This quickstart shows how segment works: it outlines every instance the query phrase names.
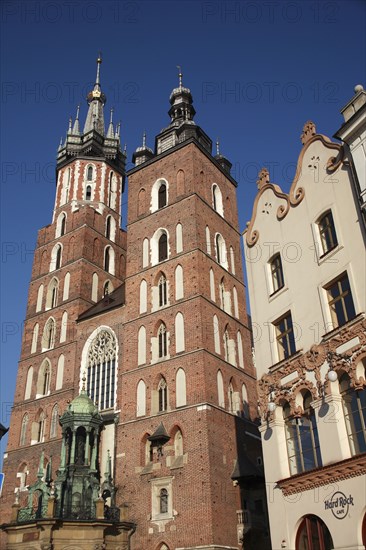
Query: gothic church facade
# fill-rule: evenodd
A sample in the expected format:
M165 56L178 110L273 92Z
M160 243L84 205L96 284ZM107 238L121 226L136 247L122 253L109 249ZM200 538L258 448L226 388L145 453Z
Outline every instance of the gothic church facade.
M100 84L100 58L95 86L88 96L88 113L82 130L78 114L58 150L56 195L52 223L38 232L7 451L4 460L5 483L1 499L3 528L8 534L8 548L98 548L122 548L158 550L239 548L248 529L252 495L258 503L263 496L254 482L262 483L260 445L256 425L256 392L249 323L246 311L236 199L236 183L230 174L231 163L219 153L213 156L211 140L193 120L195 114L191 92L181 82L170 94L170 124L156 136L154 152L144 144L133 154L134 167L128 173L128 208L127 231L121 229L121 206L125 183L126 154L120 148L119 128L111 120L106 132L103 113L106 99ZM47 484L48 512L30 501ZM58 516L55 527L40 535L37 520ZM256 521L265 538L265 504ZM28 523L19 521L19 510L28 510ZM104 511L118 510L118 523ZM69 519L69 535L61 536ZM71 485L81 486L76 494Z

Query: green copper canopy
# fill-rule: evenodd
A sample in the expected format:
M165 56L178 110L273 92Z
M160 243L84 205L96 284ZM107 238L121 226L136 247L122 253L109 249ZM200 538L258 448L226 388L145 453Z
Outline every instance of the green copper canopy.
M98 407L94 403L88 396L85 391L86 390L81 390L81 393L69 404L68 410L77 414L84 414L93 415L98 413Z

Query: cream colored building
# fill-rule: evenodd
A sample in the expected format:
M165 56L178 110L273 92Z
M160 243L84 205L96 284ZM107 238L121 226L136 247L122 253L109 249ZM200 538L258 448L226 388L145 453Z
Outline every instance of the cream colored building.
M272 542L273 549L314 550L360 550L365 548L366 538L366 308L365 235L359 205L353 189L354 171L348 149L317 133L313 122L307 122L304 128L296 175L288 194L270 180L269 172L264 168L259 174L258 189L251 219L244 233L244 241L253 327L259 395L259 408Z
M355 189L363 214L363 218L366 226L366 92L361 85L357 85L354 90L355 94L347 104L341 111L345 122L334 136L341 140L346 144L346 148L353 160Z

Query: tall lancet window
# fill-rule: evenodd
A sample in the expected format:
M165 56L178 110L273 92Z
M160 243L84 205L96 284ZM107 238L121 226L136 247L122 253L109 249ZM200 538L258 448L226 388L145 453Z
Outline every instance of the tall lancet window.
M115 383L117 371L116 360L116 340L112 333L106 330L101 330L93 340L89 348L87 359L87 393L92 400L97 404L100 410L111 408L114 406L115 398Z

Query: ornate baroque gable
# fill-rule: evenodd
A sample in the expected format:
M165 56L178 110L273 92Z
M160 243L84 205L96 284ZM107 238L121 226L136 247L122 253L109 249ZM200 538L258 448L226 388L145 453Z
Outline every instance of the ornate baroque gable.
M301 203L305 195L304 187L298 186L301 175L305 169L316 170L320 159L317 157L311 158L311 162L307 166L303 166L304 158L307 151L314 142L320 141L325 148L333 150L337 153L329 157L325 164L325 169L328 174L332 174L340 167L344 160L344 150L342 146L335 143L331 142L329 138L320 134L316 134L315 124L309 120L304 126L301 136L303 147L300 153L297 164L296 173L288 194L283 192L280 186L270 182L270 177L269 172L265 167L260 171L257 179L258 192L254 203L251 220L247 224L247 226L244 232L247 246L252 247L258 242L259 236L259 231L255 226L259 208L260 199L265 192L269 190L278 198L284 201L277 209L276 215L279 222L286 217L291 207L296 207ZM266 202L265 206L269 206Z

